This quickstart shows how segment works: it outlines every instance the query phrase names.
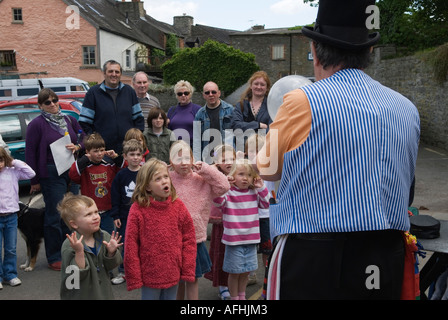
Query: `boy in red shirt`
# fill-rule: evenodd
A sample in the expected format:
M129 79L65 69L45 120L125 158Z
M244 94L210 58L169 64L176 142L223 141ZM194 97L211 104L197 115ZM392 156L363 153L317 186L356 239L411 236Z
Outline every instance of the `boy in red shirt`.
M101 216L101 223L100 228L110 233L114 230L114 225L112 217L108 214L111 207L111 197L110 193L113 179L120 168L124 166L124 161L123 157L118 155L114 150L105 151L105 142L99 133L93 133L86 137L84 144L86 153L73 164L69 172L70 180L81 185L81 194L92 198L95 202Z

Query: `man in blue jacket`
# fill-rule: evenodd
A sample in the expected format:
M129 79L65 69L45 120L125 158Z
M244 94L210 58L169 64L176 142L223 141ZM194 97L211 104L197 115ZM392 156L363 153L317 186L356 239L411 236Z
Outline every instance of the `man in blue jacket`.
M234 107L230 104L220 99L221 93L216 83L209 81L203 86L203 97L207 103L195 114L194 137L194 143L195 145L201 143L202 161L209 163L213 161L210 159L211 153L216 146L226 142L231 145L233 145L233 136L231 128L231 117L233 113ZM199 141L199 131L200 127L200 135L201 139ZM194 147L194 151L198 148Z
M87 92L83 105L79 119L79 123L87 135L97 131L102 136L106 143L106 150L113 150L120 155L122 151L122 145L126 132L131 128L137 128L144 131L144 119L137 95L132 87L121 82L122 69L120 64L116 61L112 60L108 60L103 66L104 80L102 83L94 86Z

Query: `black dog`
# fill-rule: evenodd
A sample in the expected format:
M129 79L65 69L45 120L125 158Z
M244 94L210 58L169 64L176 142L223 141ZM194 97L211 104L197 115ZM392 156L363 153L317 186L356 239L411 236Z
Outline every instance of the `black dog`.
M18 216L18 228L22 236L26 243L27 249L27 261L19 267L25 271L32 271L35 266L40 245L44 236L44 216L45 208L33 208L26 204L19 202L20 210Z

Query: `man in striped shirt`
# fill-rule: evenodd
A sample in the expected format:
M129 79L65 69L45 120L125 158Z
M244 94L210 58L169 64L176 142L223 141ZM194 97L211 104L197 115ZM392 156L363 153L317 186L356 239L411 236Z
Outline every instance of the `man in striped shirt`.
M313 40L311 45L314 61L315 83L290 92L286 95L267 136L266 144L257 157L257 165L263 179L276 181L281 178L276 205L270 206L271 238L276 237L277 244L270 262L267 296L271 299L400 299L403 275L404 257L403 232L410 229L407 213L409 194L414 175L420 131L419 115L417 109L407 98L375 81L362 71L368 65L371 48L379 39L379 33L369 33L366 24L370 5L374 5L374 0L320 0L315 28L305 27L301 32Z
M144 71L140 71L135 73L132 79L132 85L135 91L139 101L142 111L143 116L145 121L145 129L148 128L147 120L150 109L154 107L161 107L159 100L154 96L148 93L149 84L150 84L148 75Z

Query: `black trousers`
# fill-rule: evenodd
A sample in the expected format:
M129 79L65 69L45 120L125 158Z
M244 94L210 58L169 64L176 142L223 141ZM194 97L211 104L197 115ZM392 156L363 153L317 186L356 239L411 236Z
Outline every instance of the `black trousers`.
M345 233L311 234L290 234L285 244L281 261L280 290L280 299L284 300L309 299L345 299L400 299L403 274L405 250L401 231L393 230L377 231Z

